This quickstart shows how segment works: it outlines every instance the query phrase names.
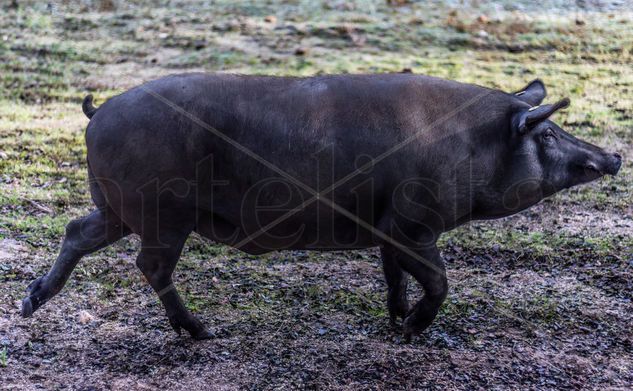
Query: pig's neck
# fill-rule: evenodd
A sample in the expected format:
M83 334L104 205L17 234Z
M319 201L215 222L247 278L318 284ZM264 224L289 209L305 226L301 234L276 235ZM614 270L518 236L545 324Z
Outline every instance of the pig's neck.
M542 185L538 168L530 166L528 161L521 156L528 156L517 152L513 147L513 140L509 138L510 132L508 128L500 131L490 132L483 142L485 151L474 158L474 166L480 169L475 170L477 177L475 178L472 204L473 206L471 215L472 219L493 219L509 216L532 206L542 200L547 195L542 193ZM507 135L502 138L498 135Z

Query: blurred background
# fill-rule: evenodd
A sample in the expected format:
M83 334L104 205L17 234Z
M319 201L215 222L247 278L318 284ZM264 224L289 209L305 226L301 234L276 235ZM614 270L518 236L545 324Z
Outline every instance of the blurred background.
M239 389L318 388L322 389L627 388L633 383L632 315L633 253L633 67L633 4L629 1L403 1L166 1L120 0L50 1L7 0L0 4L0 367L3 388L102 388ZM63 292L28 320L19 319L19 302L29 281L46 272L56 256L66 222L92 208L87 186L83 132L87 122L79 103L90 92L98 103L141 82L172 73L197 71L308 76L325 73L414 72L513 91L537 77L545 81L551 101L569 96L573 104L556 121L572 133L623 155L625 165L618 176L566 191L518 215L498 221L473 223L445 235L441 242L451 284L449 297L435 323L414 344L401 345L399 331L388 326L385 303L386 289L377 250L318 253L299 251L274 253L255 257L192 236L175 276L192 312L218 332L218 338L201 344L174 335L154 294L133 265L138 244L133 237L83 260ZM421 294L411 283L411 296Z

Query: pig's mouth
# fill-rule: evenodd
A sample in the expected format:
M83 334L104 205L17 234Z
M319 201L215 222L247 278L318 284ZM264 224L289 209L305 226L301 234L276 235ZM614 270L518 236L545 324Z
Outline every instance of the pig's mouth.
M605 175L605 172L598 168L595 164L591 163L585 165L584 168L585 175L590 176L597 177L595 178L600 177Z
M599 168L599 167L592 163L583 164L578 166L578 178L580 183L585 183L590 182L599 178L605 175L605 172Z

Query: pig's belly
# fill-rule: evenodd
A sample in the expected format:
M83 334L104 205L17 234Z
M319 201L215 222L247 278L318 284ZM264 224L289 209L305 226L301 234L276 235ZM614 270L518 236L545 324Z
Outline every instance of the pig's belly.
M276 250L292 249L297 250L325 250L360 249L377 246L379 244L370 230L361 227L350 219L340 215L338 217L317 219L307 217L308 213L298 213L282 221L278 221L284 214L274 217L270 216L264 216L260 219L244 219L240 222L228 220L210 211L199 210L196 228L196 232L202 236L217 242L229 245L251 254L260 254Z

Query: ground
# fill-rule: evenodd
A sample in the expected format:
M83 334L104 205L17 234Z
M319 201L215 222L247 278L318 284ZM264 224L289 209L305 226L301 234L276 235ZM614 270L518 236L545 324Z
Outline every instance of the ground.
M474 2L340 1L311 2L270 0L253 5L240 1L147 1L91 0L42 3L19 0L4 3L0 17L0 350L0 388L5 389L314 389L628 389L633 383L632 313L633 229L633 131L633 15L625 2L581 1L568 8L567 2ZM446 234L440 241L450 280L450 294L435 323L411 344L402 343L399 330L388 325L385 304L385 287L377 250L320 253L300 251L273 253L256 257L192 236L175 276L191 310L218 334L214 339L200 343L172 332L154 293L133 264L139 243L134 236L82 260L63 292L27 320L19 316L19 303L29 282L46 272L55 258L67 221L92 209L87 187L83 130L88 121L81 112L80 101L90 91L98 103L140 82L166 74L193 70L286 75L411 71L513 91L539 76L546 84L552 101L569 95L573 106L556 117L559 124L576 135L623 154L624 165L619 176L565 191L518 215L498 221L473 223ZM411 297L419 296L420 290L412 284Z

